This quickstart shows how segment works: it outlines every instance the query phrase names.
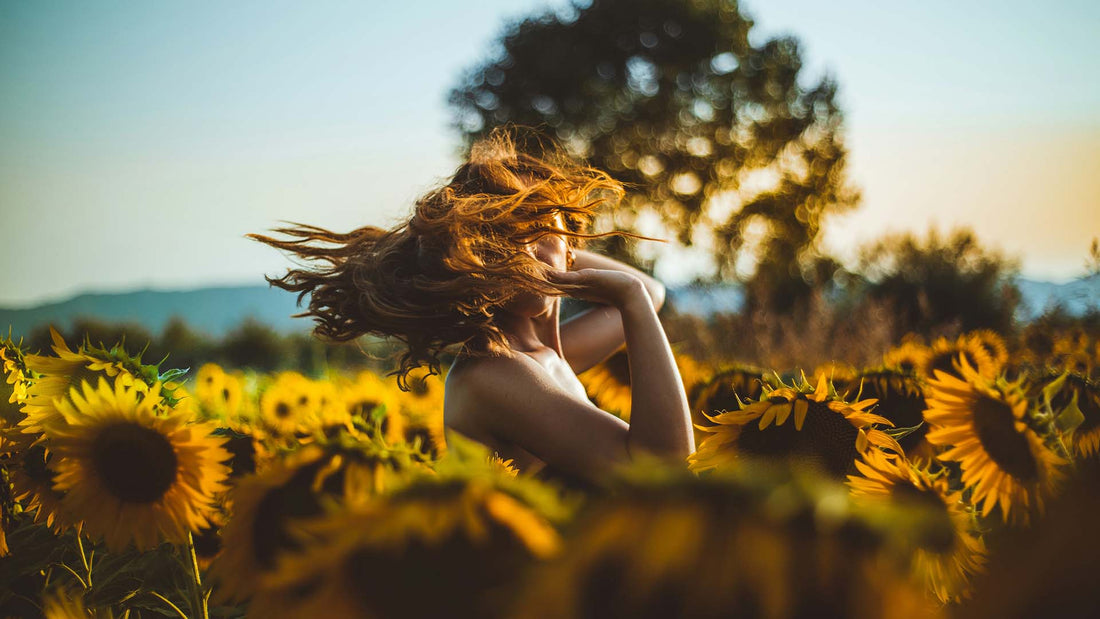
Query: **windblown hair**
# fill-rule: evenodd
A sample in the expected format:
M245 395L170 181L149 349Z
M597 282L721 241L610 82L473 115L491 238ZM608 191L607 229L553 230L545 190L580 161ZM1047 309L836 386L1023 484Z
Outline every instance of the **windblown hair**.
M273 230L291 239L279 240L255 233L248 237L293 254L299 258L324 263L315 268L290 269L282 278L264 277L272 285L298 294L298 304L309 293L308 310L293 316L314 318L314 335L327 341L346 341L368 334L399 339L406 347L396 371L400 388L408 390L408 372L423 365L439 374L439 353L458 346L471 356L511 355L508 341L494 321L494 314L520 293L567 294L569 286L552 284L547 278L547 267L523 248L548 233L562 233L572 247L590 238L617 235L645 238L626 232L586 234L598 207L617 204L624 194L623 186L604 172L576 163L556 147L545 148L537 156L517 150L514 130L498 129L473 145L467 162L461 165L448 183L417 199L411 219L390 230L366 226L341 235L312 225L287 222L292 226ZM567 229L563 234L554 224L557 213L561 213Z

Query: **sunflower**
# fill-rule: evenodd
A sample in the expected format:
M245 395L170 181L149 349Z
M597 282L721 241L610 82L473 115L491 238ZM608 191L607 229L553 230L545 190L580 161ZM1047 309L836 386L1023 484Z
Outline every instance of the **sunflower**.
M739 616L782 617L936 617L903 573L879 554L883 537L852 510L843 487L813 477L798 478L782 468L759 465L734 468L700 478L664 466L647 471L632 467L629 476L616 482L615 491L592 502L581 519L575 523L560 555L534 569L508 617L567 619L597 617L641 619L675 617L706 619Z
M941 337L933 344L930 356L922 372L925 377L934 377L936 370L960 376L961 374L959 367L960 360L964 360L970 367L975 368L980 375L990 378L996 376L998 369L994 364L983 346L977 341L971 338L961 336L953 341Z
M321 516L327 501L334 499L340 504L353 506L367 503L371 497L384 491L416 466L407 452L387 446L375 437L365 441L324 439L294 452L287 458L274 461L261 473L243 478L229 494L232 516L222 532L223 550L212 566L211 576L219 582L218 595L224 600L244 600L256 591L263 576L273 569L280 554L299 551L302 545L289 533L295 521Z
M1057 367L1070 372L1087 376L1092 373L1093 365L1093 356L1084 350L1077 350L1057 356Z
M1083 375L1066 372L1059 375L1049 375L1037 383L1035 396L1045 400L1054 416L1058 417L1069 409L1075 408L1081 417L1081 422L1072 433L1072 449L1075 454L1082 457L1089 457L1100 451L1100 385Z
M200 367L196 375L195 396L209 418L233 422L245 421L246 405L246 397L243 377L236 373L227 372L215 363L207 363Z
M284 374L278 378L264 390L260 397L260 417L264 426L277 436L292 437L299 433L307 433L320 424L318 395L304 377L298 378Z
M50 331L53 342L52 349L59 356L55 357L33 354L25 355L23 359L27 369L37 375L26 389L22 411L27 416L20 424L25 432L40 433L46 425L60 421L61 415L55 403L57 398L67 396L72 388L77 388L85 381L95 384L98 378L105 375L109 377L125 376L137 390L144 388L145 384L135 380L133 376L118 363L107 362L85 353L70 350L61 335L51 326Z
M320 431L332 433L342 429L349 431L354 431L353 419L351 414L344 402L336 385L330 380L320 380L312 382L315 392L317 416Z
M744 401L759 399L763 388L763 370L749 366L736 365L721 369L690 398L692 422L695 429L695 440L698 445L706 436L698 426L711 426L714 424L704 415L722 411L739 409Z
M874 413L887 419L898 429L909 428L914 430L897 439L909 459L930 464L934 451L926 439L928 428L924 422L923 411L926 409L923 384L912 374L903 372L895 368L869 368L860 371L847 389L840 391L845 398L872 398L878 401Z
M447 444L443 419L442 410L426 418L414 418L410 419L404 430L404 441L429 459L435 460L443 456L447 451Z
M298 547L286 532L287 521L294 518L313 517L322 513L320 500L312 491L313 479L322 465L323 450L311 444L283 460L276 460L261 474L248 476L240 480L228 496L232 516L222 532L223 548L221 555L212 563L210 575L217 584L216 593L220 600L244 601L256 590L261 574L274 566L276 553Z
M915 510L926 517L925 526L913 528L910 538L917 546L912 551L912 570L943 604L966 597L969 578L983 569L987 554L985 545L975 529L974 520L963 501L960 492L951 492L945 475L933 475L903 459L888 458L882 453L871 449L855 462L859 475L848 475L848 483L856 500L888 500L907 510Z
M1057 467L1067 463L1045 445L1042 438L1028 425L1029 402L1019 383L1009 383L1003 380L993 381L979 374L964 357L960 357L960 377L939 370L930 382L926 398L928 408L923 415L930 425L927 438L932 444L949 448L938 456L942 460L959 462L962 470L962 482L973 490L972 500L985 517L999 504L1004 520L1029 521L1029 511L1042 509L1043 497L1050 494L1059 475Z
M6 384L10 386L11 392L7 400L7 404L20 404L27 396L28 373L21 350L8 339L0 340L0 361L3 361L3 369L6 379Z
M1049 324L1036 321L1028 325L1021 336L1020 343L1015 355L1014 362L1022 364L1041 365L1054 353L1055 335L1052 331Z
M617 415L628 422L630 418L631 402L630 374L628 357L625 349L617 352L604 361L579 374L578 378L584 386L588 395L600 408Z
M250 605L251 613L272 617L337 616L423 617L455 615L497 616L520 572L531 563L557 554L561 541L551 519L517 487L538 486L534 480L510 476L501 471L494 474L422 476L387 496L301 528L315 541L300 555L286 555ZM533 488L541 500L552 500L546 489ZM484 470L491 470L487 460L483 459ZM446 577L424 578L427 573Z
M1006 342L999 334L989 328L968 333L967 336L978 343L986 352L994 364L998 368L1002 368L1007 365L1009 358L1009 354Z
M33 513L33 521L42 523L59 534L69 527L68 519L61 517L63 494L53 488L56 474L50 464L57 459L57 455L48 450L44 442L36 440L40 435L31 435L14 431L5 431L3 453L12 458L8 468L13 498L21 504L27 513Z
M892 349L883 356L883 365L888 368L895 369L903 373L921 375L926 369L932 354L932 350L916 341L910 340L904 342L899 346Z
M62 515L83 523L84 531L94 536L102 535L109 549L117 552L133 541L139 550L152 548L164 540L183 544L188 533L206 525L213 506L213 496L222 490L230 469L221 463L230 458L218 439L209 435L213 427L187 423L191 420L170 410L158 413L153 409L161 397L159 382L145 394L116 380L113 388L101 377L96 388L84 382L82 394L73 388L68 399L57 399L57 405L65 423L47 426L46 437L54 458L51 465L57 474L53 489L64 493Z
M816 383L819 378L823 377L831 383L837 391L844 391L856 378L858 373L857 369L849 364L838 361L830 361L815 368L811 380Z
M437 414L441 414L444 400L444 383L445 377L441 374L432 374L430 368L420 367L409 373L407 383L409 391L399 391L400 406L403 412L411 418L427 418Z
M791 459L839 478L854 470L854 462L859 453L871 447L889 449L899 454L902 450L894 439L872 425L893 425L888 419L865 411L876 402L870 399L849 403L839 398L822 375L814 388L808 382L775 388L765 387L761 401L747 404L741 409L707 417L717 425L699 428L710 434L688 459L690 469L697 472L726 467L743 457Z
M398 391L371 371L365 370L356 375L354 381L342 381L338 384L337 391L344 408L353 420L358 420L372 433L380 434L387 442L394 443L405 440L407 421L402 409L403 403Z
M973 596L956 616L971 619L994 619L1032 617L1099 617L1097 551L1100 546L1100 527L1096 527L1096 516L1100 511L1100 458L1081 461L1073 469L1063 490L1047 504L1044 515L1028 528L1017 527L1001 531L987 573L976 577L973 584Z

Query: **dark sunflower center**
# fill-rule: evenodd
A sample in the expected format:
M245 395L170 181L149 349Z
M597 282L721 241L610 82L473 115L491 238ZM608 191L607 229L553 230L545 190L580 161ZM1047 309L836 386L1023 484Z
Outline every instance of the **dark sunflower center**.
M772 424L762 431L756 423L749 423L742 427L736 448L747 456L767 458L781 458L804 464L840 479L846 474L854 471L854 461L857 455L855 442L858 435L857 429L840 414L829 409L826 404L810 401L809 408L802 431L796 430L793 419L787 419L783 425Z
M236 436L227 441L224 446L232 455L230 462L231 472L231 476L236 477L247 474L254 473L256 469L256 445L254 439L250 436Z
M222 399L227 401L231 398L231 393L229 389L227 388L223 388L221 394L222 392Z
M1025 436L1014 428L1015 418L1011 407L1006 403L983 395L978 398L974 405L973 414L973 423L975 431L984 449L1000 468L1017 479L1030 481L1038 478L1038 464Z
M91 447L92 465L96 474L108 492L123 502L142 503L151 503L161 499L177 478L178 459L172 444L167 437L156 430L132 423L121 423L103 428L95 438Z
M911 373L916 370L916 366L914 362L910 359L905 359L898 363L898 368L902 371L907 373Z
M321 513L321 506L318 495L311 488L318 471L326 461L322 460L302 467L294 473L284 485L270 489L259 502L253 515L252 530L253 554L259 564L265 568L273 567L277 556L280 552L299 549L301 545L290 532L289 525L293 519L316 516ZM329 482L338 475L332 475L326 482L323 492L331 493Z
M380 405L379 401L375 399L365 399L352 403L349 407L352 415L364 418L366 418L369 414L372 411Z
M419 377L408 381L408 385L410 389L411 394L417 397L424 397L428 394L429 388L426 379Z
M303 395L299 397L298 401L298 405L303 407L307 405L309 401L309 399L307 395Z
M274 412L275 416L281 419L285 419L291 415L291 410L289 406L284 402L278 402L275 407Z
M824 403L810 402L810 408L802 433L807 443L805 449L808 455L822 464L827 473L839 479L843 479L844 475L855 471L854 462L858 454L856 447L858 431L843 415L830 409Z
M411 445L415 444L416 439L420 438L420 450L432 456L433 458L438 456L438 451L427 428L413 426L406 429L405 434L406 441Z

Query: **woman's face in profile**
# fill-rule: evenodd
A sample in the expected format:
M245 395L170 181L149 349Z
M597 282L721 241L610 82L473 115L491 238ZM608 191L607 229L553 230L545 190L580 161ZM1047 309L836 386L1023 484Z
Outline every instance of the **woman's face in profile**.
M560 234L547 234L536 240L527 244L525 248L534 258L554 269L561 270L567 270L567 263L568 243L565 236ZM507 306L507 310L518 315L531 317L541 315L551 311L557 302L558 297L531 292L519 295ZM555 217L554 222L555 227L562 231L567 230L562 216L559 212Z

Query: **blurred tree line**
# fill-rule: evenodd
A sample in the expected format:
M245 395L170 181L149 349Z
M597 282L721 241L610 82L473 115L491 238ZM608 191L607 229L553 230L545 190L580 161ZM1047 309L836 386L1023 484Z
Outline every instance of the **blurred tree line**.
M191 328L183 318L175 317L156 336L143 325L132 323L114 323L85 317L75 319L71 327L60 331L72 350L86 339L93 345L110 347L122 341L125 350L132 355L142 352L142 362L155 363L164 359L161 371L172 368L197 370L203 363L214 362L226 367L268 372L295 370L311 375L320 375L329 368L343 370L368 369L383 372L394 368L392 356L396 349L392 344L369 338L347 343L325 343L307 333L281 334L270 327L253 319L247 319L223 337L214 338ZM52 355L52 342L48 325L43 325L31 331L24 342L24 350Z

